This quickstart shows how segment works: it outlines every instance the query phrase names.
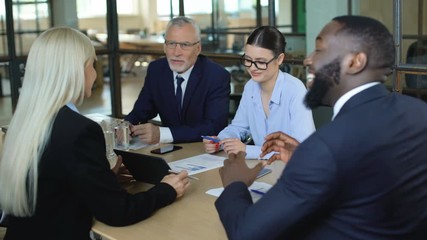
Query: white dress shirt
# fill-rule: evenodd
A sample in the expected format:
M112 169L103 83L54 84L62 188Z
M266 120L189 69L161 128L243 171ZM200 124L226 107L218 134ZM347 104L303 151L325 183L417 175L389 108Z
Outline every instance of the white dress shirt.
M180 74L176 72L173 72L173 78L175 91L176 93L177 86L177 82L176 78L178 75L181 76L184 80L181 85L182 93L182 103L184 98L187 84L192 70L194 66L193 66L190 68L185 72ZM170 143L174 141L171 131L169 127L159 127L160 131L160 138L159 142L162 143Z
M333 113L332 120L335 118L345 103L352 97L358 93L364 90L374 86L378 84L380 84L380 82L370 82L372 83L368 83L355 88L349 91L340 97L335 104L333 108Z

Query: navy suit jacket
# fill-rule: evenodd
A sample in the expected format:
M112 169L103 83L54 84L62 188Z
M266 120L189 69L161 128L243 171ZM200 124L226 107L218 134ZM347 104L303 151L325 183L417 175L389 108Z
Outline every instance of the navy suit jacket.
M202 141L201 135L217 135L228 123L230 84L230 74L221 66L213 62L203 55L199 55L189 78L184 95L181 117L178 111L176 102L173 73L170 69L166 58L162 58L158 60L151 62L147 70L144 86L140 93L132 111L124 118L133 124L144 123L153 118L158 114L162 121L162 125L170 128L175 143Z
M426 239L427 233L427 104L417 99L390 92L381 84L360 92L347 101L333 121L315 132L297 148L278 181L257 203L253 204L246 186L241 182L234 182L228 186L216 202L217 210L230 239L363 239Z
M130 194L121 188L114 173L110 170L110 166L105 155L105 142L101 127L95 122L75 112L67 107L63 107L58 113L52 128L50 140L39 162L39 171L36 210L34 216L25 218L8 215L7 231L4 239L90 239L89 234L94 218L110 225L121 226L133 224L150 216L158 209L172 203L176 197L176 191L169 184L161 183L147 191L134 194Z

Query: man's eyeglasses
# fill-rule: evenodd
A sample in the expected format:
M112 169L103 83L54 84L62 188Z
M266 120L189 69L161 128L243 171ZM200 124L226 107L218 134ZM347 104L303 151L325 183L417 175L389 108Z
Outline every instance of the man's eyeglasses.
M253 63L257 69L262 70L266 70L268 68L268 64L270 63L278 57L274 57L270 60L266 62L262 61L253 61L249 59L247 59L245 55L242 55L241 60L242 65L244 65L246 67L251 67Z
M174 49L179 45L182 50L188 50L192 48L194 46L200 42L201 41L192 42L194 43L188 42L181 42L169 41L165 41L165 44L168 49Z

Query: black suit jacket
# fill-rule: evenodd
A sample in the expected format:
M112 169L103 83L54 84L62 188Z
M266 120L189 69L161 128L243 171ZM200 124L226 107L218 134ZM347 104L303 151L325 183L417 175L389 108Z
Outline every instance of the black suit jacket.
M170 69L166 58L162 58L158 60L151 62L148 68L144 84L132 111L124 118L133 124L144 123L153 118L158 114L162 121L162 125L170 128L175 143L202 141L201 135L217 135L228 123L230 84L230 74L221 66L211 61L203 55L199 55L189 78L184 95L181 117L178 111L175 95L173 73Z
M8 215L8 226L5 239L89 239L89 234L94 218L112 226L122 226L132 224L147 218L156 210L173 202L176 197L176 192L170 185L161 183L148 191L131 195L120 187L115 175L111 170L105 155L105 143L102 130L98 124L73 111L67 107L63 107L58 113L53 125L51 136L48 144L39 163L39 173L36 210L34 216L26 218L19 218Z
M216 202L216 206L227 233L230 239L362 239L427 239L427 104L414 98L388 92L383 85L378 85L358 93L346 102L334 120L313 134L297 148L276 185L256 204L252 204L247 188L243 183L237 182L230 184Z

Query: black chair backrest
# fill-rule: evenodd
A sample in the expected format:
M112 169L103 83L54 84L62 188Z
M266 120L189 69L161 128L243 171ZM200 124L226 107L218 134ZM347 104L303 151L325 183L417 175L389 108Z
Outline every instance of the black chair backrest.
M411 64L420 64L427 65L427 39L422 39L424 40L420 40L416 41L410 45L407 52L407 56L406 63ZM405 78L407 87L412 88L420 88L427 89L427 75L406 74Z

